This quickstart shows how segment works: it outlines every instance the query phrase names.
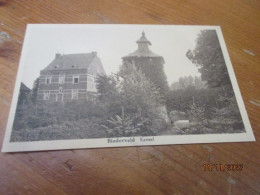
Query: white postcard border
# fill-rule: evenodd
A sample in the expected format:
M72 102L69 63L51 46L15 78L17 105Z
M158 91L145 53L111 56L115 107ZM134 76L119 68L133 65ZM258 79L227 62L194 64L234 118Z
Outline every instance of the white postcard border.
M135 142L113 143L108 143L109 138L87 139L60 140L44 141L20 142L10 142L11 133L17 105L21 80L25 63L25 58L28 47L28 43L30 36L31 29L37 27L43 28L47 26L54 26L58 25L61 27L66 27L68 26L81 28L82 24L28 24L27 27L20 61L11 105L10 111L5 134L4 141L2 147L2 152L15 152L30 151L53 150L69 149L92 148L117 147L134 146L159 145L180 144L210 143L239 142L255 141L255 139L241 94L238 85L235 75L228 53L221 30L219 26L203 26L181 25L176 25L174 26L187 27L192 27L200 29L212 29L216 30L227 67L240 112L246 131L245 133L216 134L184 135L151 136L146 137L149 138L154 139L154 141L141 142L139 137L110 138L114 140L122 140L132 138L134 138ZM107 24L89 24L87 25L102 28L108 26L118 27L119 26L130 27L134 25L121 25L117 24L113 25ZM155 26L166 27L172 25L146 25L149 26Z

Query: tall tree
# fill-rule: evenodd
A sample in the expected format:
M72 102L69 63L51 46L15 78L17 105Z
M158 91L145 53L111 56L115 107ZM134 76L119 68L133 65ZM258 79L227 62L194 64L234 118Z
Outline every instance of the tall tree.
M198 36L195 49L193 51L189 50L186 55L199 69L203 81L206 81L208 86L213 88L223 86L221 87L226 86L231 87L231 84L227 69L221 48L217 35L215 30L202 30Z
M135 133L139 135L149 135L158 133L159 130L164 130L168 119L167 116L166 106L164 104L165 101L162 95L159 91L155 84L148 79L141 70L137 69L135 65L130 63L121 67L120 72L116 75L113 76L117 79L111 79L115 82L112 88L113 91L115 88L115 93L108 93L112 90L103 86L108 86L110 89L110 85L108 82L112 80L105 78L98 78L98 90L101 97L103 97L102 103L106 105L109 109L117 103L117 113L113 111L113 116L108 117L108 123L103 125L108 133L113 135L120 136L120 132L124 135L131 133Z
M115 75L114 76L100 75L99 75L97 79L97 89L99 93L99 97L101 101L104 99L111 98L115 98L115 94L117 93L116 88L117 79Z
M121 96L122 100L125 105L123 106L129 110L136 109L134 110L139 110L143 108L146 109L150 109L154 111L156 107L164 104L164 101L158 89L141 71L137 69L135 65L130 63L126 66L122 66L119 74L122 78L122 82L120 84L120 88Z

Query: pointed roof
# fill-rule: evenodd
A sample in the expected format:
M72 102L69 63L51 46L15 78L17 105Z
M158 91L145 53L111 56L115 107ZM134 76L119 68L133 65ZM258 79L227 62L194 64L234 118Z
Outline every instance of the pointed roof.
M123 58L135 57L161 57L161 56L153 52L149 49L149 45L151 45L151 42L146 38L145 33L143 30L142 35L136 42L138 45L138 49L132 53L131 53L126 56L122 58L125 59Z
M136 42L137 43L149 43L147 44L151 45L151 42L146 38L145 33L143 30L142 35Z
M22 81L21 84L20 91L26 91L30 92L32 90L26 86Z

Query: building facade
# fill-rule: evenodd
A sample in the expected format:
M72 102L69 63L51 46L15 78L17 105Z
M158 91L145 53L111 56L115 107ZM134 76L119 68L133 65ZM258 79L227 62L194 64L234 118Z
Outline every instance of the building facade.
M56 102L62 102L72 100L84 100L93 99L95 96L97 91L96 84L96 79L98 75L104 75L105 73L101 61L96 52L91 53L73 54L60 55L62 54L56 54L55 59L44 69L40 73L40 77L38 78L37 91L37 102L47 102L51 101Z
M164 66L165 62L163 57L151 51L149 47L151 43L146 37L144 32L143 31L141 36L136 42L139 48L135 51L122 58L123 60L123 65L126 65L130 63L133 64L144 73L146 77L150 79L155 85L158 88L162 95L165 95L166 93L169 89L165 72L164 71Z

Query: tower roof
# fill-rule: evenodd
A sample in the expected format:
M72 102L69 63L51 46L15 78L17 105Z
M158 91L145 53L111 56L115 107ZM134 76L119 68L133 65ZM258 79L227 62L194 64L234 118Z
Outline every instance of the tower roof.
M142 35L136 42L138 45L138 49L135 51L131 53L126 56L123 57L123 59L134 57L159 57L163 59L163 57L153 52L149 49L149 45L151 45L151 42L146 38L145 33L143 30Z
M143 30L142 35L136 42L137 43L149 43L147 44L151 45L151 42L146 38L145 33Z

